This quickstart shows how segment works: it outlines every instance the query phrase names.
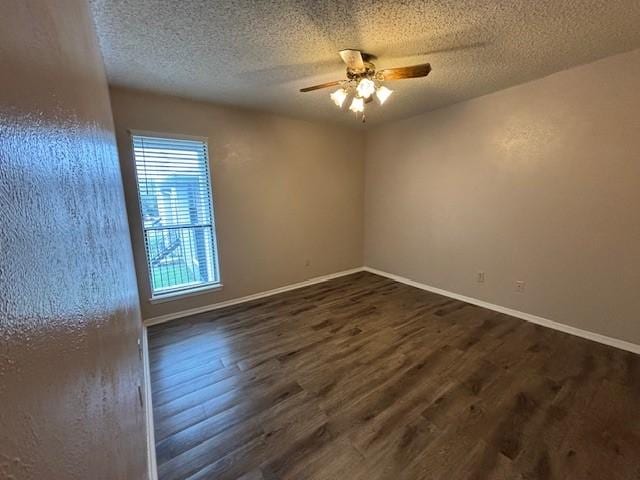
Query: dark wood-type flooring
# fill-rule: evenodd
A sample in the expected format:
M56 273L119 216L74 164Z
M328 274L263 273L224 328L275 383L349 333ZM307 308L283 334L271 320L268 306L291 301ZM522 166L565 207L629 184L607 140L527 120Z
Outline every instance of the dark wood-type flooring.
M640 356L554 331L495 312L427 292L368 273L359 273L324 283L149 328L149 335L157 459L160 479L234 479L251 480L300 479L365 480L388 479L640 479Z

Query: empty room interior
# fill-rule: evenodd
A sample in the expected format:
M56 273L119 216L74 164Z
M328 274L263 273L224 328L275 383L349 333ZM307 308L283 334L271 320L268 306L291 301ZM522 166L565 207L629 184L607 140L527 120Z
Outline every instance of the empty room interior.
M551 480L640 480L640 3L636 0L426 0L182 0L0 0L0 480Z

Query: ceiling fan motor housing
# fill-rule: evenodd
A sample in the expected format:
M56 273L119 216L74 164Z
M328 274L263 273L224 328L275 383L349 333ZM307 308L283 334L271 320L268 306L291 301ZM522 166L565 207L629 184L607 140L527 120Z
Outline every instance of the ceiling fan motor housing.
M359 80L363 78L368 78L373 79L375 76L375 65L370 62L364 62L364 70L358 70L347 67L346 71L347 73L347 78L350 80Z

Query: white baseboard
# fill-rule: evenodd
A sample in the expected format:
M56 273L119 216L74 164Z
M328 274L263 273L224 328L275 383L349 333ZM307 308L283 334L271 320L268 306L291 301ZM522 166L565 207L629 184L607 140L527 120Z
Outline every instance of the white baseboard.
M147 454L148 480L158 480L155 444L153 413L152 400L152 394L150 374L149 355L147 332L146 326L142 327L142 349L144 376L144 403L146 427L147 439Z
M635 353L640 355L640 345L581 329L553 321L542 317L487 302L417 282L404 277L369 267L363 267L363 270L427 291L452 298L512 316L536 324L590 340L610 346Z
M145 326L149 326L167 322L172 320L202 313L246 302L274 295L327 281L333 279L362 271L364 267L355 268L309 279L305 281L250 295L200 307L181 311L148 319L144 321Z
M361 271L367 271L417 288L435 293L502 313L533 323L617 348L640 354L640 345L574 327L532 314L505 307L428 285L394 274L365 266L313 278L305 281L250 295L217 303L152 318L145 320L144 325L150 326L189 316L262 298L297 289L355 273Z

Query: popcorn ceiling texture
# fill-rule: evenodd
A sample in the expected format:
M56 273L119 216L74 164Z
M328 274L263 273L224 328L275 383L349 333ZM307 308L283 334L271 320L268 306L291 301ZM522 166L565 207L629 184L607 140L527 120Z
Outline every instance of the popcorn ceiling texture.
M370 124L408 116L515 85L599 58L640 47L640 3L636 0L551 0L502 2L498 0L429 1L415 0L272 1L186 0L175 2L152 0L92 0L92 7L110 83L129 87L272 111L295 116L355 124L351 115L337 110L328 97L331 89L301 94L299 88L344 77L344 69L336 51L345 48L357 48L378 55L377 67L401 66L425 62L431 62L434 71L427 78L388 82L396 92L386 106L366 109Z

